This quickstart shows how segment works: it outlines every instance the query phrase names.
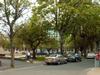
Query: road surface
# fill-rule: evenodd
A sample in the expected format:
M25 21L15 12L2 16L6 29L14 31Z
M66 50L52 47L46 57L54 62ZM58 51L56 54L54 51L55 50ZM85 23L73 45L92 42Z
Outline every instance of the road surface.
M94 67L94 60L92 59L87 59L89 60L86 59L84 60L83 61L79 63L80 62L74 63L69 63L62 65L45 65L42 63L32 64L28 65L30 64L28 63L23 62L23 65L22 62L17 62L17 65L21 65L20 66L14 69L10 69L2 71L1 69L0 74L1 75L82 75L80 74L84 72L83 71L87 70L86 69ZM21 66L22 63L23 66Z

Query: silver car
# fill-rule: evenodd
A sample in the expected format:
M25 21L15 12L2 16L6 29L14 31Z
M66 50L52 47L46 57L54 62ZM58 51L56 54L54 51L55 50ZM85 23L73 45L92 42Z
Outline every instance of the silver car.
M87 56L88 59L92 59L95 58L96 54L92 52L90 53L88 53Z
M45 58L45 63L49 65L50 64L62 64L67 63L67 58L60 54L51 54L51 55Z

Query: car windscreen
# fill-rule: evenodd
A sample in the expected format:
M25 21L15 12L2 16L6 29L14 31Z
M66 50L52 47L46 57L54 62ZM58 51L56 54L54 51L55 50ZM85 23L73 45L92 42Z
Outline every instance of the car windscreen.
M73 55L75 54L72 53L68 54L68 56L75 56Z
M48 57L56 57L58 55L55 54L53 54Z

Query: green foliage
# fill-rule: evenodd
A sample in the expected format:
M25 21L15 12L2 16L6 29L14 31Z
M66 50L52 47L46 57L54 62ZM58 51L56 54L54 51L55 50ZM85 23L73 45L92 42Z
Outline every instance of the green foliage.
M36 57L36 60L39 61L44 61L45 59L46 58L42 56L38 57L40 56Z
M30 4L28 0L3 0L3 4L1 9L0 7L1 10L0 11L1 12L0 15L1 13L0 20L2 22L4 23L2 23L5 27L6 25L6 28L8 29L4 30L8 36L10 41L11 55L11 67L14 68L14 52L13 48L14 44L13 43L14 37L16 33L14 30L16 26L16 23L19 18L23 16L23 13L24 11L29 5Z
M45 23L47 23L43 21L43 18L42 18L40 13L36 13L39 12L35 10L34 12L33 10L33 14L30 20L21 30L19 36L24 42L25 44L29 44L30 46L34 48L37 44L39 42L41 42L45 40L47 36L47 32L45 27ZM37 17L37 15L38 15L38 16Z
M6 49L7 49L11 48L9 46L9 42L7 38L8 37L6 37L2 34L0 34L0 46L1 46Z
M95 42L99 40L100 36L100 6L92 3L91 0L58 0L60 1L54 0L37 0L37 6L34 6L32 9L32 16L28 22L25 26L24 25L20 31L18 27L19 32L14 40L14 43L17 44L18 44L18 40L19 41L21 45L24 41L24 44L29 45L33 47L37 46L38 42L40 42L39 46L37 47L54 48L59 48L58 46L60 45L59 42L63 44L63 46L67 47L78 48L78 49L81 47L87 48L93 45L94 43ZM57 37L50 37L49 35L49 31L57 32L59 36ZM12 13L14 11L9 12L9 10L7 10L8 14L8 15L12 15L13 18L15 13L16 12ZM24 4L22 5L19 4L18 7L19 10L20 8L20 7L24 6ZM25 3L28 7L27 1L25 1ZM15 3L14 1L10 0L13 1L10 3ZM21 16L21 15L18 11L19 16ZM60 38L59 40L57 39L58 37ZM9 2L8 0L8 4L9 6ZM13 31L16 31L16 29L14 28L15 30ZM8 9L9 7L6 8ZM25 0L21 0L23 1ZM25 7L26 9L26 6Z
M98 5L94 5L91 0L62 0L64 1L60 0L57 3L57 0L54 1L56 2L43 0L38 0L41 7L43 3L44 4L42 8L45 12L41 12L46 14L45 15L46 17L49 13L52 17L51 21L49 21L51 25L50 27L54 30L58 32L60 36L59 35L60 39L59 39L61 43L62 41L64 45L64 42L66 42L69 47L69 44L74 46L71 47L78 48L82 46L87 48L95 42L98 38L97 38L99 34L99 30L100 24L99 26L100 22L99 23L100 18L99 15L100 9ZM65 40L66 38L67 37L71 36L69 35L73 35L70 37L72 38L67 38L67 40ZM49 18L47 19L50 19L50 15ZM47 9L48 7L50 9ZM47 13L46 11L47 10Z

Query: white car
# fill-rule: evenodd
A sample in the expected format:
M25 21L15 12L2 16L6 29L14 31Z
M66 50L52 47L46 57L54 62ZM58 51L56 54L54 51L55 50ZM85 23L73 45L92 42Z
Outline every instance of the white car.
M88 53L87 56L88 59L92 59L95 58L96 54L91 52L92 53Z
M63 55L59 54L51 54L51 55L45 58L45 63L48 64L60 64L67 63L67 57L66 59Z

